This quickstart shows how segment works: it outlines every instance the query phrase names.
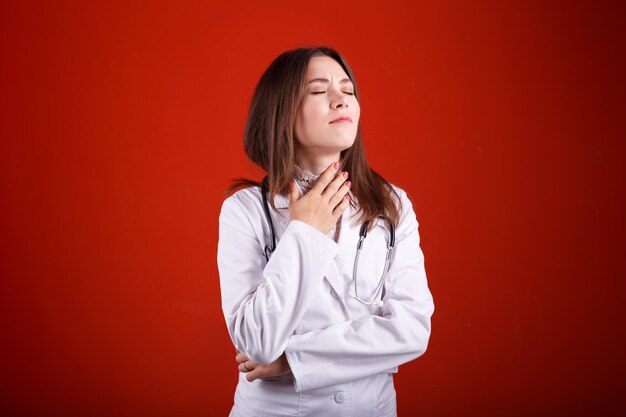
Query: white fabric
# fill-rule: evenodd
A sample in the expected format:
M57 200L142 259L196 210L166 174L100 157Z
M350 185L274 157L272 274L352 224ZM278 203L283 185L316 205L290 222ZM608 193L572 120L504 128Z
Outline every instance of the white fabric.
M240 373L232 416L395 416L395 393L392 375L400 365L416 358L425 352L430 334L430 320L434 307L424 268L424 259L419 244L418 224L410 201L404 191L394 186L401 198L403 211L396 232L396 248L386 283L382 307L365 305L353 298L353 269L360 224L356 224L358 205L348 207L341 218L341 231L337 241L301 221L289 221L288 196L278 194L274 200L278 213L272 211L278 245L269 262L264 258L264 246L269 243L269 226L265 217L259 188L252 187L239 191L225 200L220 211L218 258L223 311L230 336L236 348L255 362L273 363L284 351L293 374L273 381L257 380L251 383ZM385 260L388 232L382 219L366 237L360 258L358 283L360 297L369 298L380 278Z

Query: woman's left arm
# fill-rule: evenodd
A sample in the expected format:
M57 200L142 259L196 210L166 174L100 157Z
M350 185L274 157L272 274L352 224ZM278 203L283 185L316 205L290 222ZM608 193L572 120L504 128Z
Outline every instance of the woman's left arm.
M384 302L381 316L373 315L332 325L327 328L289 337L285 353L293 374L297 392L349 381L388 370L419 357L426 351L431 329L430 319L434 310L433 298L428 288L424 265L424 257L419 245L418 223L410 201L404 191L398 189L402 202L403 212L396 233L395 252L386 282Z

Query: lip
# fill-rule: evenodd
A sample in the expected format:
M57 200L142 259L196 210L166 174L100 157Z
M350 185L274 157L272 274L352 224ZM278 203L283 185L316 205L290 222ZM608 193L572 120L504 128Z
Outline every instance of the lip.
M342 122L348 122L352 123L352 121L351 117L346 115L342 115L331 121L329 124L337 123Z

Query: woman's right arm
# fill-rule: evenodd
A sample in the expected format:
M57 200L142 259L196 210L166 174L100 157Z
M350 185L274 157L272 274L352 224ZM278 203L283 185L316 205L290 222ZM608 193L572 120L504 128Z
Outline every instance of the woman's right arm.
M222 307L230 336L236 348L254 361L263 364L271 364L284 352L289 336L293 333L316 293L332 260L339 250L338 244L317 229L299 220L292 220L284 232L270 260L267 264L262 250L266 242L260 242L254 230L261 228L260 219L253 219L250 213L257 212L261 197L242 196L241 191L226 199L222 206L219 221L218 264L222 302Z

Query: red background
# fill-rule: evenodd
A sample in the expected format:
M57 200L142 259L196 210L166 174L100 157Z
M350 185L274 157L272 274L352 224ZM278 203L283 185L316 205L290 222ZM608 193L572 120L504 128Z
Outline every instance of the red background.
M217 221L224 190L233 176L259 176L243 155L242 132L251 92L263 70L279 52L302 45L327 44L343 52L355 71L362 96L362 128L371 165L410 194L418 217L429 282L436 303L430 346L424 357L402 367L396 379L400 416L616 415L624 411L623 311L620 304L624 290L624 100L624 13L618 8L581 2L357 2L349 3L247 2L102 2L36 2L2 1L0 11L1 329L1 410L3 415L182 416L227 415L238 375L221 311L216 261Z

